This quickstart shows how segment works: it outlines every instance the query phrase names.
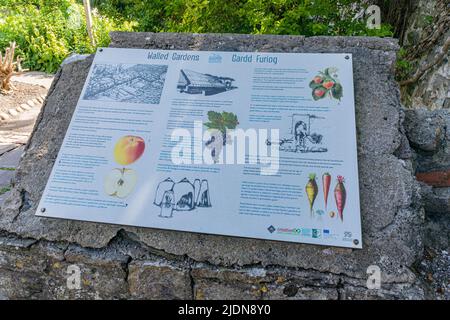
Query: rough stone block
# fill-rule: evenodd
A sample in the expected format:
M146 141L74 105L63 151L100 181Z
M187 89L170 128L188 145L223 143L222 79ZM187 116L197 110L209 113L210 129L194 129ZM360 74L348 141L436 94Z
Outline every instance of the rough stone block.
M423 201L426 213L431 213L450 214L450 188L433 188L427 185L422 184L422 189Z
M8 170L0 169L0 188L2 187L6 187L11 185L11 182L15 174L15 171L13 170Z
M438 114L425 109L405 109L405 115L406 115L404 124L407 136L413 147L430 152L436 151L445 133L445 120Z
M0 160L0 168L16 168L18 165L24 150L24 146L23 148L22 146L15 149L9 151L1 155Z
M429 110L421 108L419 109L405 109L405 131L410 142L416 153L415 164L419 173L425 173L435 171L445 171L450 170L450 110Z
M129 266L129 271L128 280L130 293L132 298L147 299L192 299L192 294L191 281L188 269L183 269L161 261L133 261Z
M194 298L198 300L236 300L240 299L249 300L257 300L261 299L262 291L263 286L247 284L231 283L233 284L216 282L208 280L200 280L195 284L194 291Z

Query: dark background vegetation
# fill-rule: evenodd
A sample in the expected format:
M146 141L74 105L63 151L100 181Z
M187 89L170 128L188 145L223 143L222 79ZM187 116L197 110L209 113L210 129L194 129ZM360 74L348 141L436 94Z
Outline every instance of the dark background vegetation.
M108 32L114 30L169 32L226 33L287 34L313 36L318 35L347 35L392 36L392 26L383 24L381 29L367 29L364 17L355 18L364 8L362 1L337 0L277 0L273 1L255 0L173 0L169 1L159 0L144 1L132 0L91 0L93 9L94 31L97 46L107 46L109 42ZM18 54L25 58L24 67L51 72L55 71L63 59L71 53L90 53L96 49L91 45L87 34L82 1L70 0L0 0L0 49L6 47L12 41L16 41L19 46Z
M49 72L55 72L64 58L73 53L93 53L98 46L107 46L110 40L108 33L113 30L130 31L218 33L281 34L313 36L393 36L403 40L405 20L412 9L414 1L408 0L379 0L371 2L360 0L353 1L345 0L176 0L165 1L161 0L142 1L138 0L91 0L93 11L95 46L91 45L86 29L84 10L81 0L0 0L0 51L14 41L20 46L16 53L25 59L22 67ZM382 10L382 24L380 29L369 29L366 25L367 16L364 12L368 5L373 3L379 5ZM400 59L400 67L407 68L408 64Z

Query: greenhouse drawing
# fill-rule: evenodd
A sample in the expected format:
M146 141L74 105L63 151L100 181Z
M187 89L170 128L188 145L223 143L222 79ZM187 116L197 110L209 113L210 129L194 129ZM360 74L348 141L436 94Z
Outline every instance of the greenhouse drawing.
M177 87L180 93L197 94L202 94L206 96L218 94L224 92L238 88L232 85L235 80L229 77L224 77L201 73L194 71L186 69L181 69L180 72L179 79Z
M176 183L170 178L168 178L159 183L155 193L154 205L161 207L159 217L168 218L172 217L174 211L190 211L197 208L204 208L211 207L208 182L206 179L201 180L196 178L193 184L186 178L183 179Z
M93 70L86 90L84 96L84 100L92 100L155 104L159 104L164 84L168 66L164 65L134 64L96 64Z

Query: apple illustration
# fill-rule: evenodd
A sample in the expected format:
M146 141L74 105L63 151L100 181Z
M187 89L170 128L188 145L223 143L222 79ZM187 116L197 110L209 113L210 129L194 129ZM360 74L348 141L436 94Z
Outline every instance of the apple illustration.
M136 184L137 180L137 176L134 170L125 168L120 169L116 168L109 172L104 181L104 189L106 194L120 198L124 198L128 196L133 190Z
M142 155L145 149L145 144L144 139L138 136L127 135L119 139L116 144L114 148L114 158L117 163L121 165L128 165L138 160Z

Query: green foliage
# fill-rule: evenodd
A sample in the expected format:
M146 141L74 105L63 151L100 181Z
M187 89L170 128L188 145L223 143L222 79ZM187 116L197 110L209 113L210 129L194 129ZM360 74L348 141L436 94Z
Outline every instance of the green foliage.
M206 122L204 125L209 129L213 129L218 130L224 134L225 134L227 129L235 129L238 124L239 124L237 116L233 113L229 112L225 112L220 113L213 111L209 111L208 114L208 118L209 122Z
M16 41L19 47L16 53L24 58L24 68L49 72L56 71L63 59L73 52L82 53L90 53L94 51L87 34L83 6L73 0L0 0L0 48L8 47L10 41ZM113 19L101 16L95 10L93 14L95 38L98 46L106 46L110 43L108 32L112 30L131 30L132 25L124 21L118 26Z
M118 19L126 19L136 21L134 31L218 33L288 34L311 36L321 35L374 36L392 36L391 26L382 25L380 29L368 29L364 18L354 18L364 8L363 1L359 0L229 0L174 0L170 1L154 0L150 3L137 0L94 0L94 4L105 14L114 16Z
M132 0L91 0L93 7L94 32L97 46L107 46L110 40L108 33L113 30L132 31L220 33L286 34L312 36L325 35L366 36L392 36L391 26L382 25L380 29L367 29L364 17L354 18L364 9L363 0L194 0L154 0L150 1ZM72 52L83 53L90 53L95 50L90 43L86 29L84 12L81 0L0 0L0 49L8 46L10 41L16 41L19 46L18 54L25 58L24 67L36 70L55 71L63 59Z
M401 48L398 52L397 54L396 67L396 79L399 81L406 79L413 69L414 67L412 63L406 59L407 51L405 48Z
M0 187L0 195L6 194L5 193L10 191L11 189L11 187Z

